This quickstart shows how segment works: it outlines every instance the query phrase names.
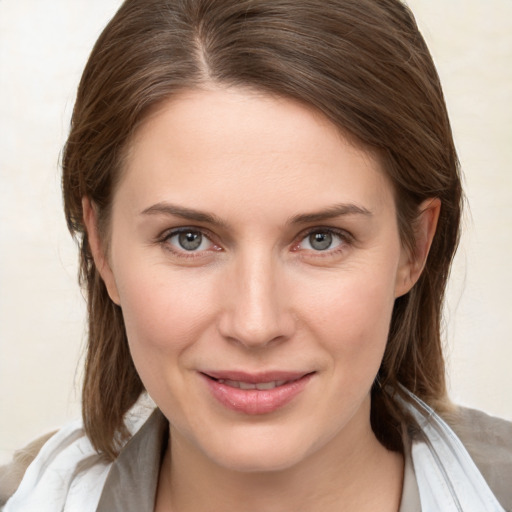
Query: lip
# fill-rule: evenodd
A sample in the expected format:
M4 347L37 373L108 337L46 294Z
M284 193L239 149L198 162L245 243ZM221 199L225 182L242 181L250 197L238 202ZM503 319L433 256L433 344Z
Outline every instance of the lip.
M310 381L314 373L279 371L260 372L254 374L238 371L210 371L199 373L212 395L222 405L237 412L249 415L259 415L271 413L280 409L289 403L302 392ZM248 384L266 383L276 381L284 381L283 384L271 389L242 389L228 385L222 381L236 381Z

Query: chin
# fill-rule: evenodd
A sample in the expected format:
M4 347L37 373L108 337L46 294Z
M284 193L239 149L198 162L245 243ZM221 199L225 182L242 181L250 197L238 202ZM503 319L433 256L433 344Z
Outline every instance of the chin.
M217 465L231 471L260 473L281 471L289 469L298 465L312 453L316 451L323 442L311 433L300 431L293 432L290 428L256 428L242 429L238 432L233 432L227 438L221 439L209 438L202 448L207 457Z
M222 454L217 458L216 463L228 470L243 473L265 473L283 471L296 466L305 458L305 454L295 450L285 450L281 447L277 448L274 446L264 449L232 452L228 454Z

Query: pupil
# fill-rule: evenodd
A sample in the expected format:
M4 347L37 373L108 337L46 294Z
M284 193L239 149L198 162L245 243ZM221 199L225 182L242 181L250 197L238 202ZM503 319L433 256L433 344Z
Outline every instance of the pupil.
M185 232L179 234L179 243L182 248L189 251L197 249L201 245L202 239L202 234L197 232Z
M309 236L310 243L313 248L320 251L328 249L332 243L332 234L319 232L320 233L314 233Z

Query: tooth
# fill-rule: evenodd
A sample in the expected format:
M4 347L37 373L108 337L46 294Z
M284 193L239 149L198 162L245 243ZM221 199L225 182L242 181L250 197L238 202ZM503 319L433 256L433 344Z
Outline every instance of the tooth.
M256 383L257 384L225 379L218 379L218 382L234 388L245 390L251 390L255 389L262 390L270 390L283 385L289 381L284 380Z
M240 382L226 379L224 380L224 384L225 384L231 387L236 388L240 388Z
M256 389L257 385L251 383L239 382L239 385L240 389L247 390Z
M273 389L275 388L277 384L276 381L272 381L270 382L262 383L258 383L256 384L256 388L259 390L268 390Z

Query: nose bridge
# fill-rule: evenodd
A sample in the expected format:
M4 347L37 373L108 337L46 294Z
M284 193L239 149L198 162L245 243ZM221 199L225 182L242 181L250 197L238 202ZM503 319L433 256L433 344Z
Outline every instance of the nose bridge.
M291 335L293 328L293 321L283 288L284 283L282 263L270 252L253 250L240 255L233 267L225 292L228 298L221 325L221 330L223 335L248 347L255 347L264 346L273 341L285 339Z

